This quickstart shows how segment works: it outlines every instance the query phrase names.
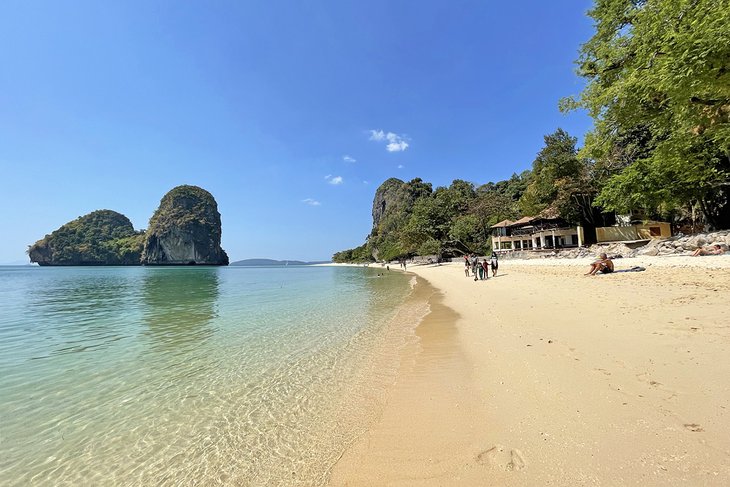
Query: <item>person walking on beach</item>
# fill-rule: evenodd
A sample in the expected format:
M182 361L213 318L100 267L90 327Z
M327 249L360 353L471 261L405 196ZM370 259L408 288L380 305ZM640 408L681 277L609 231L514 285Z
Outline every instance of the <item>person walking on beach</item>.
M479 279L479 280L483 280L484 278L484 273L483 262L477 264L477 268Z
M482 265L484 277L485 280L489 278L488 276L489 274L489 262L485 259L482 263Z
M491 255L491 263L492 273L493 277L496 277L496 275L498 268L498 258L496 252L493 251Z
M478 258L475 256L473 256L472 263L472 273L474 277L474 281L478 280L477 268L479 264Z
M470 265L468 253L464 255L465 264L464 273L465 271L465 276L468 277L470 276L469 271Z

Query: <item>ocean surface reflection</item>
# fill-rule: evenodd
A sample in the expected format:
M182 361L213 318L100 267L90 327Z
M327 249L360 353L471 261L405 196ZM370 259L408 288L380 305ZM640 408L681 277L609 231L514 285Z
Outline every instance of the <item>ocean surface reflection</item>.
M41 339L23 344L26 358L37 360L57 355L104 350L113 343L129 335L130 330L125 326L129 319L139 308L138 269L117 269L111 273L100 268L76 268L72 269L48 269L49 274L56 274L51 285L27 286L26 294L25 318L29 318L26 322ZM43 272L47 271L35 270L30 272Z
M219 291L219 269L207 267L189 268L148 268L142 278L143 319L147 329L143 332L157 352L172 351L179 353L199 346L214 333L212 322L218 315L217 302Z

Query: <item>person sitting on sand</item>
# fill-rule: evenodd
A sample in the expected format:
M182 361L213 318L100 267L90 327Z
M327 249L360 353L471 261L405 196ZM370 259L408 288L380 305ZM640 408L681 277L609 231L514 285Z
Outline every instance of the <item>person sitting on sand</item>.
M693 256L719 255L723 254L725 252L719 244L716 244L710 247L696 249L692 255Z
M612 261L608 258L607 254L601 253L598 260L591 264L591 269L584 275L594 275L598 272L605 274L614 272L614 265Z

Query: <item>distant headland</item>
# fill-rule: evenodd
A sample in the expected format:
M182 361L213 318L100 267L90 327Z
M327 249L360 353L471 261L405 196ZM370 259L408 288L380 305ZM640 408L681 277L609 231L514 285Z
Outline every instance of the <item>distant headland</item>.
M65 224L29 247L27 252L31 262L44 266L106 266L149 265L229 265L228 256L221 247L221 220L215 199L209 192L197 186L182 185L174 188L164 195L158 208L149 221L149 228L145 231L135 231L131 222L125 215L111 210L97 210Z

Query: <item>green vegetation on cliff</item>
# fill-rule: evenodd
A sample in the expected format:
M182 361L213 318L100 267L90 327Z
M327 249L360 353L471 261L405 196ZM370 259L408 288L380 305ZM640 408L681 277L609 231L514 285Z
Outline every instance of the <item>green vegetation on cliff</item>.
M211 265L228 265L228 257L220 247L221 233L221 221L216 202L210 193L196 186L179 186L167 193L162 199L160 206L151 219L149 231L135 231L131 222L125 215L109 210L98 210L65 224L28 248L30 260L43 266L86 265L196 264Z
M583 222L592 223L597 211L592 205L594 194L586 181L589 167L577 157L576 139L559 128L555 133L545 136L545 145L533 163L533 169L496 183L490 182L479 186L464 180L454 180L450 186L433 189L431 184L418 179L406 182L393 178L386 181L376 190L373 206L373 229L365 244L357 248L336 253L333 257L334 262L363 262L374 260L391 260L416 255L457 255L474 252L484 254L490 251L490 226L506 219L515 219L524 214L535 215L542 213L558 216L575 223Z
M137 232L128 218L122 214L109 210L98 210L69 222L29 247L28 252L31 262L36 262L42 265L139 265L144 241L144 232Z
M374 224L373 229L365 244L357 248L336 253L333 257L333 262L367 262L375 259L387 261L414 255L426 255L439 254L450 255L471 252L486 252L489 244L489 226L505 218L516 216L520 197L524 191L525 184L524 176L515 175L509 180L495 184L491 183L478 187L468 181L456 180L448 187L439 187L433 190L431 184L418 179L407 182L391 179L376 191L373 213Z
M228 265L229 261L227 255L220 246L222 233L220 216L215 199L209 192L197 186L181 185L170 190L161 200L160 205L150 220L142 255L142 263L149 265L176 265L183 264Z

